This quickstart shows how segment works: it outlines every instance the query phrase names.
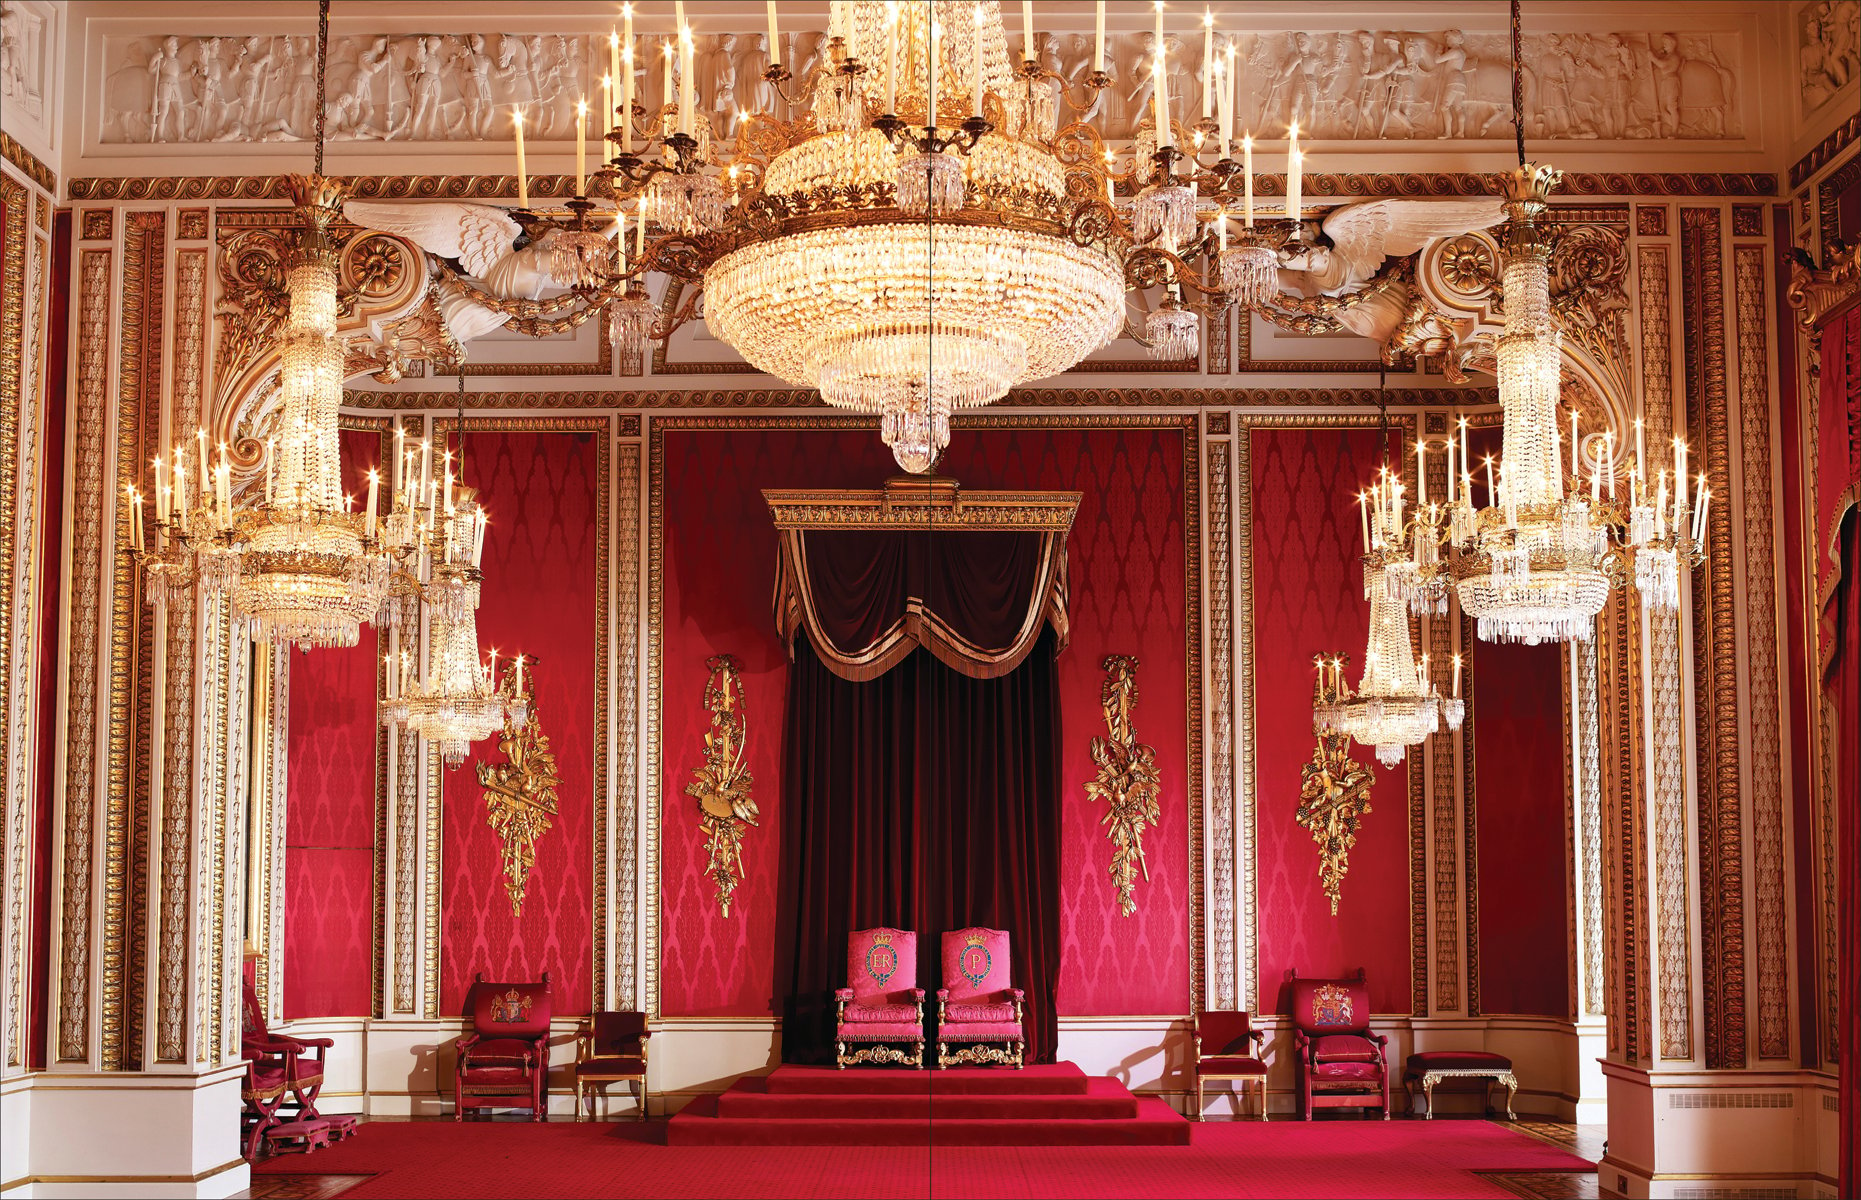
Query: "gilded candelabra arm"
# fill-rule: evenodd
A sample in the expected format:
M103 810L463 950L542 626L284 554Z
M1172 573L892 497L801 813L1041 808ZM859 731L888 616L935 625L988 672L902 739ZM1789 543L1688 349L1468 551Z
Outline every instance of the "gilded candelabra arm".
M792 96L784 86L793 79L793 75L785 66L778 62L773 62L764 70L761 77L784 103L793 108L801 105L805 96L805 86L801 93Z

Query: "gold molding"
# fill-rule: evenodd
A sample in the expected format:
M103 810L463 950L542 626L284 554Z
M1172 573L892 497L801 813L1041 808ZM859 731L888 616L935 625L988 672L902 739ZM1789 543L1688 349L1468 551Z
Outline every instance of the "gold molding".
M930 476L894 476L881 489L818 491L803 489L767 489L763 492L776 529L869 529L984 528L989 530L1054 532L1064 536L1071 528L1082 493L1072 492L965 490L953 479Z
M1790 307L1799 313L1798 322L1803 328L1816 331L1831 318L1861 302L1861 242L1831 256L1824 267L1806 266L1800 259L1793 262L1786 298Z
M33 183L47 192L55 195L57 191L57 174L46 165L9 134L0 130L0 157L17 168Z
M1855 114L1832 131L1816 146L1790 167L1788 174L1788 185L1793 192L1823 167L1834 160L1845 148L1861 136L1861 114Z
M1206 821L1212 846L1210 891L1213 991L1213 1007L1227 1012L1237 1008L1236 995L1251 995L1251 971L1244 980L1237 978L1237 965L1245 960L1237 935L1237 899L1240 888L1252 886L1253 873L1245 855L1236 845L1236 739L1233 679L1235 666L1233 549L1232 439L1210 437L1203 440L1205 484L1208 496L1208 587L1207 600L1209 692L1206 719L1212 729ZM1226 433L1229 427L1228 413L1211 414L1205 425L1208 433ZM1242 1001L1238 1007L1251 1009L1249 1001Z
M28 346L28 288L35 300L44 277L27 278L27 247L34 239L28 227L28 189L0 174L0 204L6 215L0 261L4 274L0 303L0 393L9 398L0 405L0 671L10 683L18 683L14 655L26 651L32 613L20 614L14 605L17 568L33 551L16 537L20 476L32 488L32 457L21 467L20 425L33 426L40 399L24 386L25 364L43 354L39 345ZM0 814L4 814L4 867L7 887L4 902L6 946L0 948L5 960L6 1010L0 1036L0 1063L22 1067L26 1062L23 1040L27 1023L22 964L33 941L26 928L28 856L27 837L28 810L23 779L29 775L24 757L17 755L13 734L22 713L31 713L31 692L10 685L0 703L5 719L0 743ZM26 492L24 509L29 515L37 504L33 489ZM25 448L28 456L36 454L36 439Z
M642 447L637 441L616 444L614 503L617 521L615 544L614 682L614 829L601 843L612 844L614 916L606 941L615 947L610 1006L632 1011L640 1004L637 970L640 918L637 892L639 872L640 746L639 700L641 675L640 598L641 467ZM607 871L596 875L601 887L606 888Z
M1100 703L1107 726L1106 737L1092 736L1088 747L1098 769L1097 777L1085 782L1086 801L1104 800L1108 809L1098 823L1104 826L1113 850L1109 872L1122 914L1128 918L1136 912L1135 890L1139 874L1148 881L1148 868L1143 846L1143 825L1157 826L1159 815L1160 774L1153 747L1137 740L1133 718L1138 696L1135 656L1107 655L1101 665L1107 676L1101 686Z
M656 410L663 409L782 410L842 416L850 423L877 427L877 418L854 415L824 404L813 389L763 387L759 388L532 390L473 391L466 396L466 410ZM1363 387L1300 388L1176 387L1146 385L1129 387L1080 386L1016 389L997 404L999 409L1064 407L1173 408L1206 407L1376 409L1378 393ZM345 389L345 409L412 412L424 409L456 411L459 397L450 390ZM1382 394L1389 408L1468 407L1497 404L1495 387L1391 387ZM974 427L986 412L955 414L953 428Z
M69 199L128 200L207 199L232 200L288 200L288 190L283 176L164 176L72 178L68 183ZM1777 196L1779 178L1771 173L1580 173L1566 173L1561 189L1564 195ZM1505 173L1413 172L1409 173L1308 173L1304 178L1304 196L1353 198L1487 196L1497 194ZM511 175L343 176L349 195L369 199L414 199L516 198L515 182ZM567 196L573 176L531 175L528 181L531 196ZM1281 173L1256 175L1256 191L1263 196L1285 195L1285 178Z

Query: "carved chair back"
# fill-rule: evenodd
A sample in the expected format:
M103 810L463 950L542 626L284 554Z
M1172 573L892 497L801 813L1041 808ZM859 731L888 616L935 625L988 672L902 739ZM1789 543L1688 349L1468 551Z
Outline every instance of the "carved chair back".
M1221 1057L1228 1056L1251 1057L1255 1054L1254 1035L1250 1013L1243 1011L1229 1011L1207 1010L1195 1016L1194 1027L1198 1042L1198 1056L1203 1057Z
M484 1038L512 1038L536 1040L547 1036L553 1012L549 975L545 972L540 982L490 982L480 971L466 998L465 1009L477 1033Z
M991 999L1011 987L1009 956L1009 936L1008 931L977 927L948 931L942 935L942 985L951 1001Z
M915 932L885 927L850 932L848 939L847 972L848 987L854 992L854 1003L870 1005L914 1002L913 990L916 986L917 946Z
M1369 1031L1370 1007L1367 986L1363 973L1359 971L1354 977L1334 979L1296 978L1292 981L1291 1014L1296 1027L1310 1038L1344 1034L1363 1034Z
M647 1028L647 1014L639 1012L605 1011L593 1013L591 1025L592 1041L591 1056L595 1058L638 1057L643 1054L642 1047Z

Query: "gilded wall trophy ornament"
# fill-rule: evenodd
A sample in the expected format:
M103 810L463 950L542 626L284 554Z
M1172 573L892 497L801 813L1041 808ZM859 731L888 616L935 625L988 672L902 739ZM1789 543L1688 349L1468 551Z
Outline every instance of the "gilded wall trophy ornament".
M717 888L716 897L723 915L728 918L735 889L743 879L742 841L746 828L757 824L759 810L749 791L753 780L744 763L747 729L739 666L733 655L716 655L705 663L711 674L704 691L703 705L713 715L704 739L704 764L692 770L696 779L686 785L686 793L697 800L700 827L705 835L708 855L707 873Z
M561 782L548 736L542 731L533 701L526 719L517 724L507 715L498 746L508 761L501 763L481 762L474 764L487 806L487 821L501 842L504 879L514 915L520 915L535 857L536 842L550 829L551 819L559 813L557 789Z
M1138 697L1136 680L1137 658L1111 654L1101 664L1108 675L1101 686L1101 701L1108 729L1107 736L1091 738L1090 753L1099 770L1096 778L1086 783L1087 800L1104 800L1108 807L1101 821L1114 847L1109 871L1123 916L1133 916L1136 906L1134 891L1139 875L1148 880L1142 828L1158 823L1160 782L1154 747L1137 741L1131 717Z
M1295 820L1311 834L1319 849L1319 878L1334 917L1338 914L1342 881L1348 870L1348 854L1354 845L1363 816L1370 812L1369 793L1373 780L1369 771L1349 756L1350 736L1340 733L1319 733L1312 759L1301 767L1301 790ZM1319 674L1314 697L1316 704L1336 703L1340 689L1345 658L1333 655L1315 658Z

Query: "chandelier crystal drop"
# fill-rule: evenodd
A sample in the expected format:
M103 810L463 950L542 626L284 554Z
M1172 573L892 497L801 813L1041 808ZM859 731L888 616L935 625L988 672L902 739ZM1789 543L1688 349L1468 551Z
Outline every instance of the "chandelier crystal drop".
M1175 297L1169 297L1158 308L1145 316L1145 339L1154 357L1167 361L1192 360L1198 352L1200 315L1182 307Z
M521 693L520 662L500 680L495 654L488 665L481 660L476 623L477 569L456 564L436 565L427 593L430 609L428 657L424 674L415 674L409 655L397 666L390 662L390 695L381 704L383 722L400 724L436 745L449 769L461 765L472 744L501 730L507 720L520 729L528 714L528 695ZM433 601L434 592L446 590L471 599L469 605L454 608Z

